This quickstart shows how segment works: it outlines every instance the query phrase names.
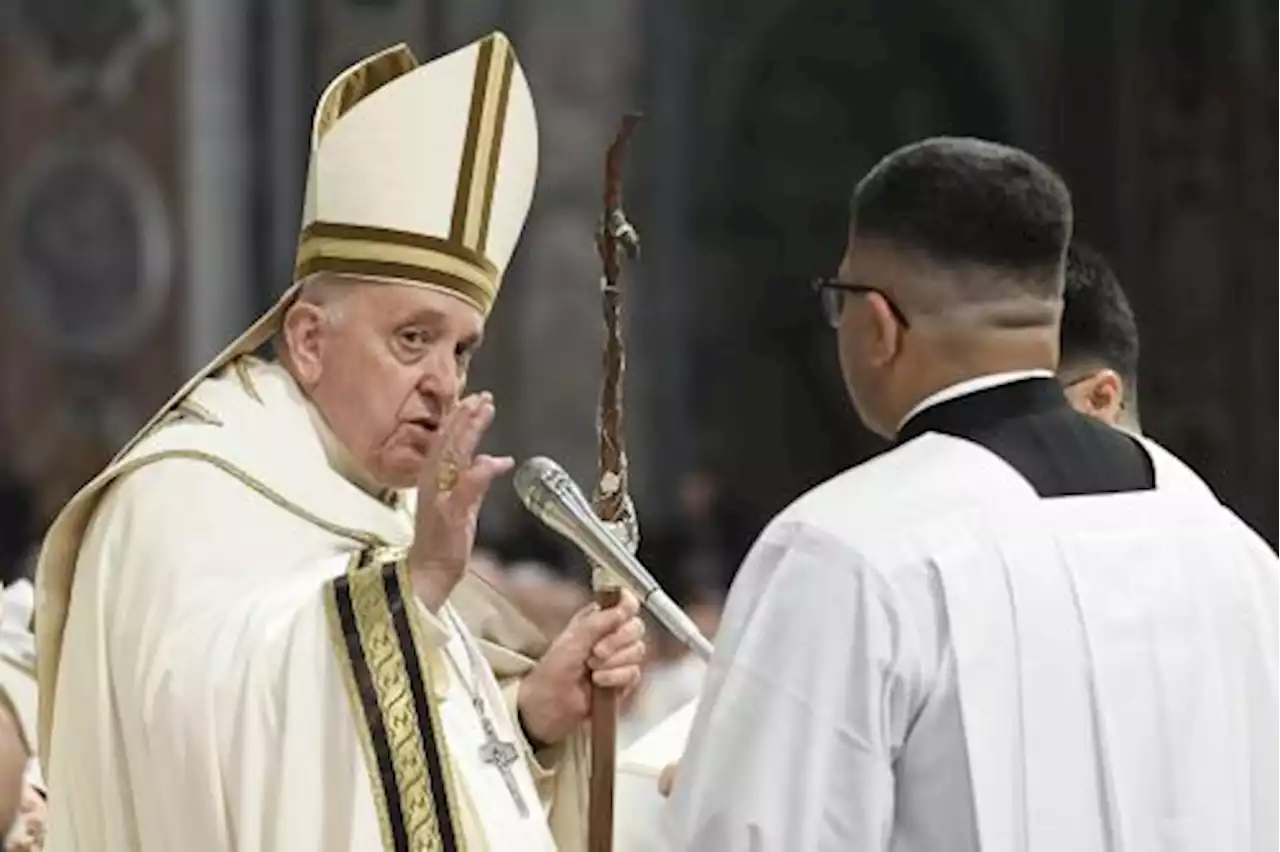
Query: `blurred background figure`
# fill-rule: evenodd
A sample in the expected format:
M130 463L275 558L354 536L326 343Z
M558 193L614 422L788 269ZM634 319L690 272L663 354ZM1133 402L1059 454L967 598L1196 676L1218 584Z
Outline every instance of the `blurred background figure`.
M626 703L619 727L619 745L623 748L699 694L705 672L705 664L655 622L651 622L647 637L649 655L642 684ZM713 639L718 625L724 593L719 586L704 580L707 576L718 577L722 566L718 561L708 566L709 559L696 553L690 553L668 577L664 587L674 600L694 621L705 636Z
M1113 425L1119 425L1133 432L1141 431L1138 404L1139 333L1134 313L1116 275L1100 253L1077 241L1068 249L1060 342L1061 348L1058 378L1074 408Z
M707 665L653 622L647 635L650 654L641 685L623 706L619 721L618 747L625 748L701 693ZM615 815L615 845L618 852L660 852L667 847L663 838L663 801L652 778L620 773L617 780ZM703 551L690 548L664 571L666 590L694 621L705 636L714 639L723 603L723 591L713 580L723 575L724 563Z
M42 848L45 810L44 786L36 753L37 733L36 729L37 693L35 674L35 647L31 624L34 602L34 588L29 580L23 579L7 586L0 593L0 835L3 852L37 852Z
M554 636L560 633L576 613L590 602L591 596L585 580L572 580L540 562L529 560L510 564L505 568L504 592L545 635Z

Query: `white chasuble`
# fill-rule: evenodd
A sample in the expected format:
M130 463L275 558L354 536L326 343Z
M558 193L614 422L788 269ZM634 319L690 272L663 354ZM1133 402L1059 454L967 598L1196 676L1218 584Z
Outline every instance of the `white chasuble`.
M550 754L533 755L515 720L516 680L546 647L537 631L478 577L465 576L445 608L460 615L461 632L426 610L415 596L400 558L413 533L410 514L368 494L335 471L298 388L280 367L242 360L197 387L172 415L73 501L50 532L40 561L38 617L42 756L50 786L48 852L149 852L155 850L266 852L376 850L577 850L585 847L586 737L576 734ZM485 761L487 736L471 694L479 694L495 740L514 748L510 761ZM469 643L479 663L457 672ZM404 493L400 505L413 506L414 494Z

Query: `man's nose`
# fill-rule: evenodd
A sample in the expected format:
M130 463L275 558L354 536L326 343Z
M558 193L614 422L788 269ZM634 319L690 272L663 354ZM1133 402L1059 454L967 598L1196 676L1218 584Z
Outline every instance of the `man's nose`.
M443 403L450 404L457 399L462 389L462 377L456 360L449 351L427 360L418 383L418 389L424 396L436 398Z

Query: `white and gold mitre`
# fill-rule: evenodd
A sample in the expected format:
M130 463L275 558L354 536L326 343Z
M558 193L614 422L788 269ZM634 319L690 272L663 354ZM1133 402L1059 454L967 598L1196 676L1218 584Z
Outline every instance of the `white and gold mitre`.
M405 46L394 47L362 62L338 77L323 93L315 118L295 281L318 272L334 272L442 290L489 314L531 203L537 164L537 126L529 87L505 36L494 35L419 68Z
M205 379L240 356L253 353L276 334L305 277L324 272L357 276L364 281L429 288L455 297L489 315L528 213L535 185L538 154L536 115L528 82L505 35L496 33L421 66L406 45L395 46L358 62L335 78L321 96L314 118L302 224L292 284L276 304L189 381L120 452L118 459Z

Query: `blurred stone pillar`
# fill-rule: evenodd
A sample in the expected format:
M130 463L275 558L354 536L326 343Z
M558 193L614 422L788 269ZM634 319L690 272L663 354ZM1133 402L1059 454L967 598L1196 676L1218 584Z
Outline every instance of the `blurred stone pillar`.
M187 259L188 296L185 303L182 360L184 375L196 372L248 325L254 314L250 258L249 125L249 32L246 0L186 0L182 24L185 45L183 69L186 154L183 176L187 187L188 254Z
M273 0L251 4L250 40L252 55L248 79L242 80L250 105L250 135L253 145L250 174L250 235L255 284L255 313L267 308L291 283L309 147L310 121L320 82L310 75L311 4L303 0Z

